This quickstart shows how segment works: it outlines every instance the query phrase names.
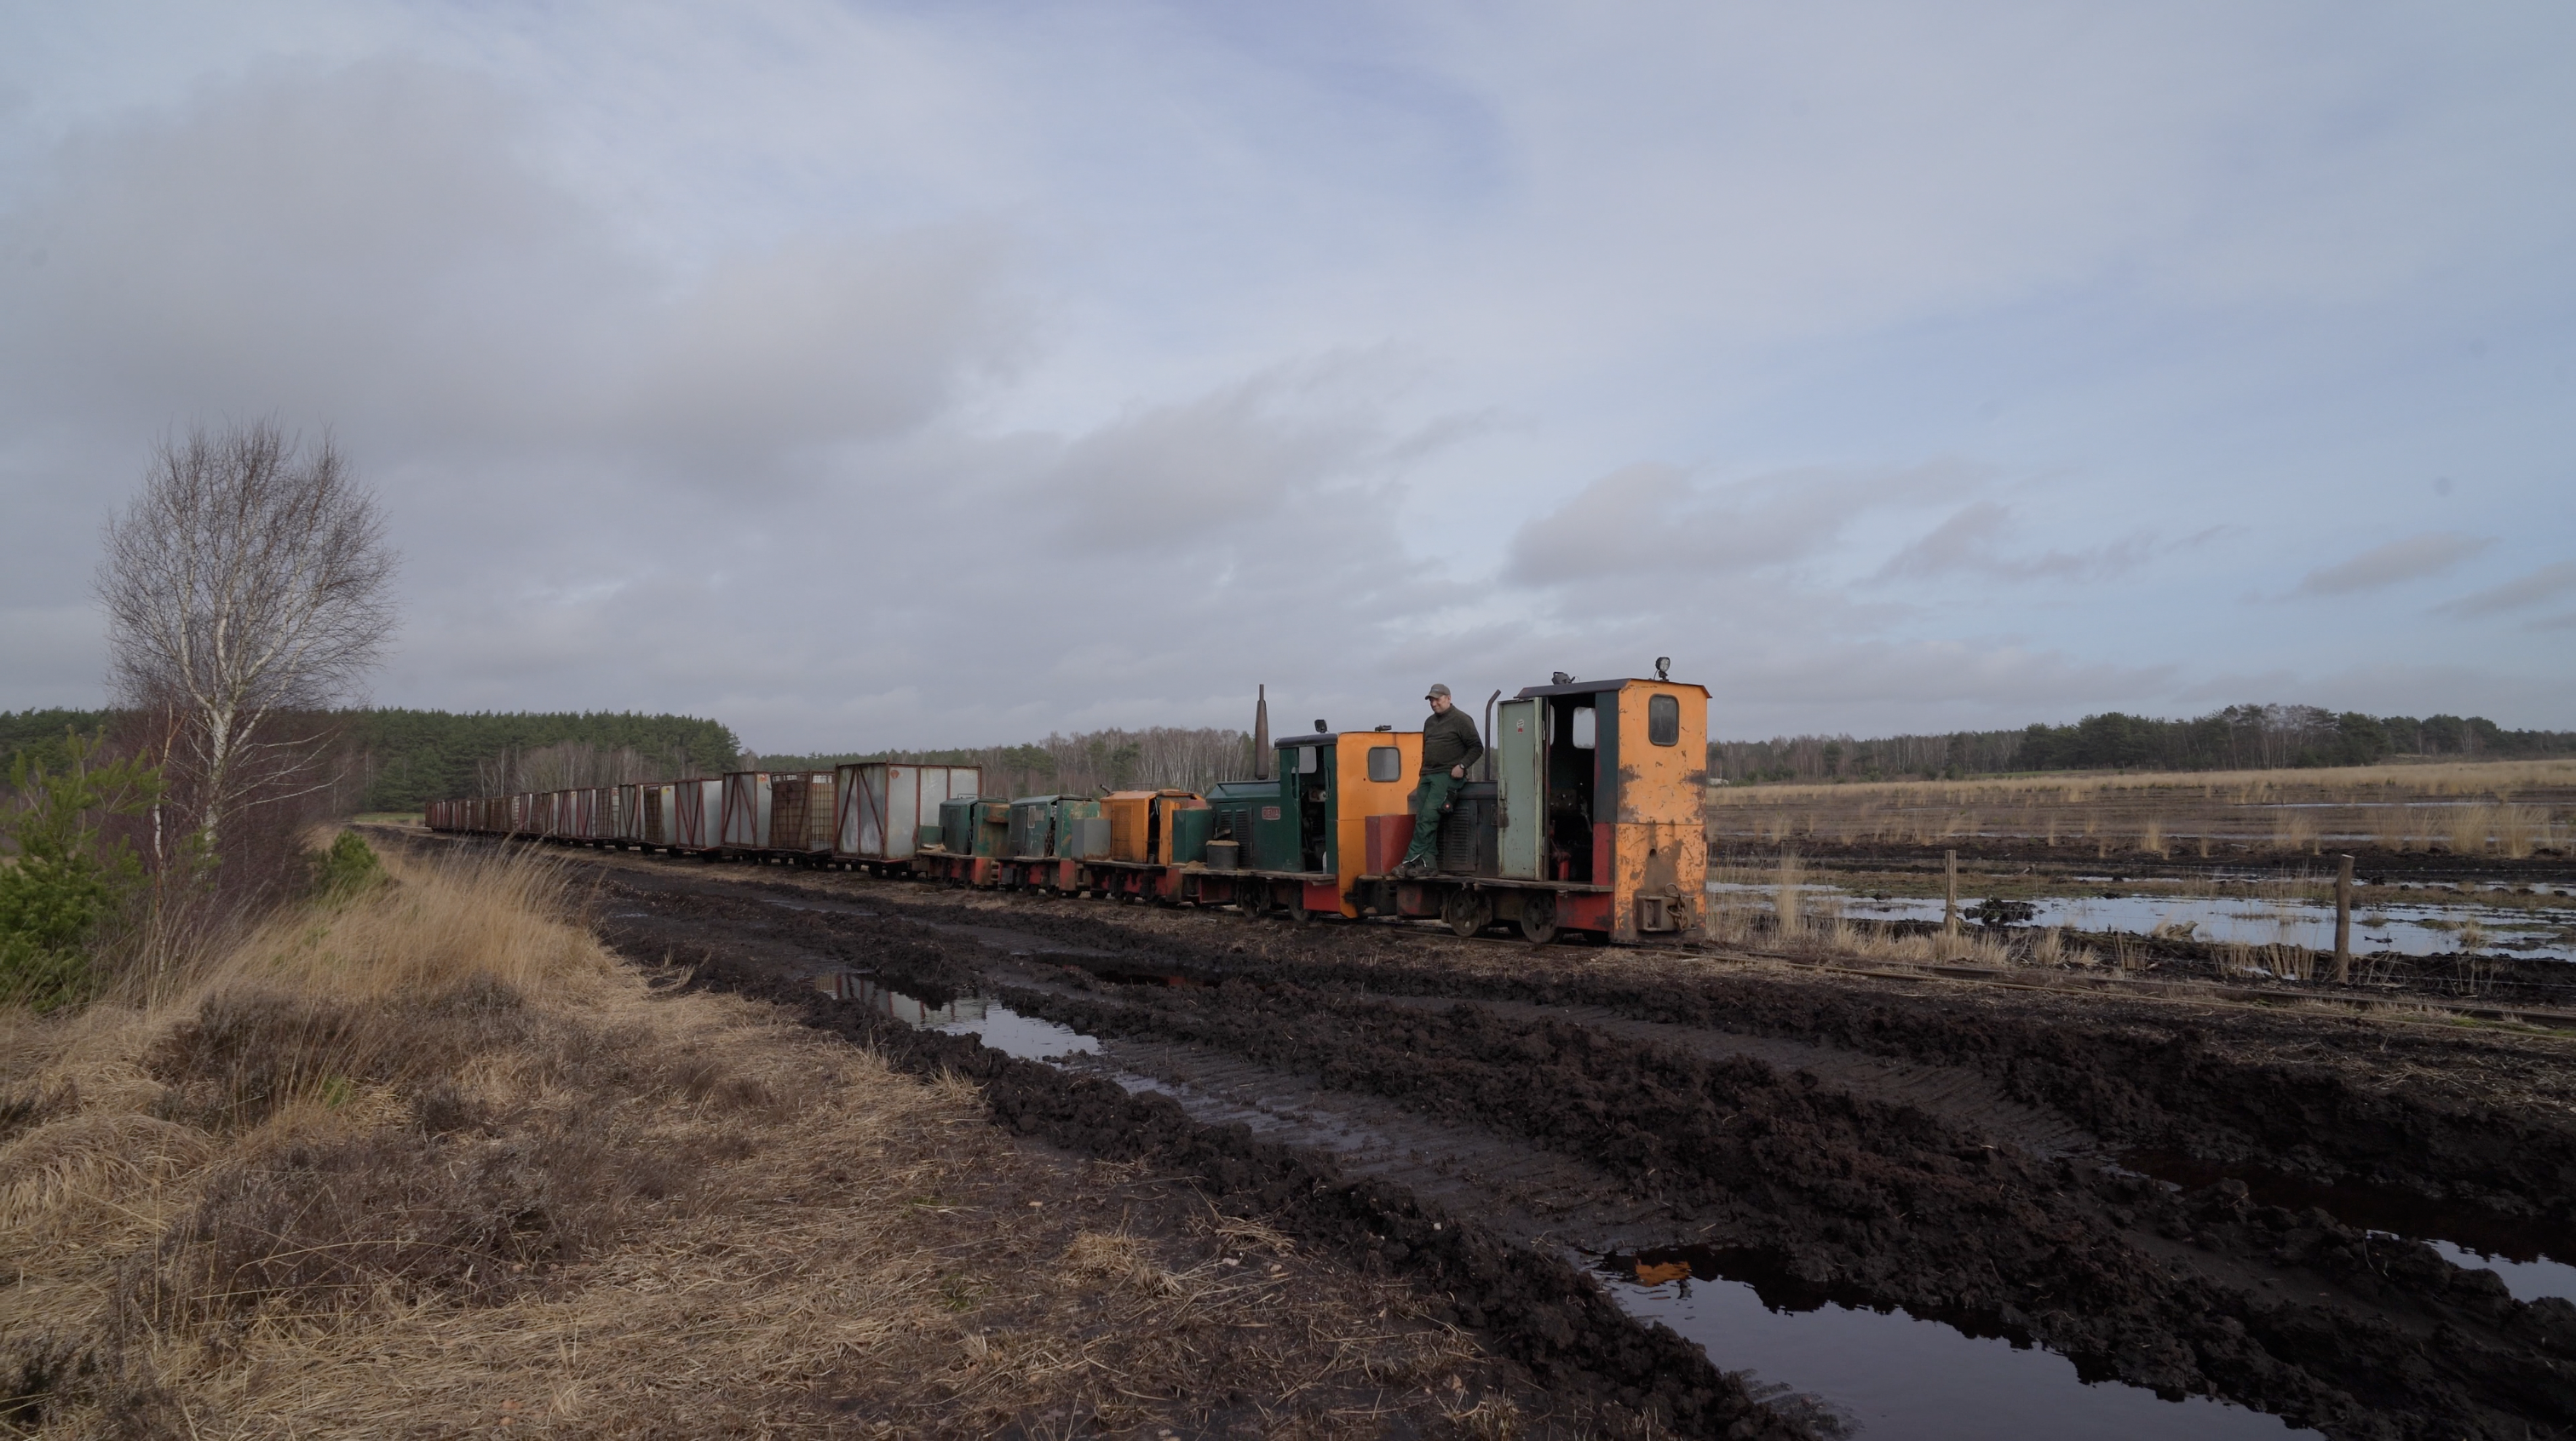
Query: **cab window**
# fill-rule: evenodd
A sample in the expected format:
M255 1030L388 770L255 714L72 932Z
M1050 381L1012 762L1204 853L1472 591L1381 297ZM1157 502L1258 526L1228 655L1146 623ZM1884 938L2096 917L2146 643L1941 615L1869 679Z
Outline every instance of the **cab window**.
M1678 743L1680 714L1678 698L1667 694L1650 696L1648 706L1648 738L1652 744L1659 746L1672 746Z
M1369 748L1367 759L1367 776L1371 782L1393 782L1401 779L1401 759L1399 749L1393 746L1378 746Z

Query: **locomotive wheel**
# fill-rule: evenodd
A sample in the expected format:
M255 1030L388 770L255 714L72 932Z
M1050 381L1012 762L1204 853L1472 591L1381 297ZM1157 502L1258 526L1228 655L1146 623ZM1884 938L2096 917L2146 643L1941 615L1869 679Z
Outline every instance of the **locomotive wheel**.
M1474 937L1493 921L1493 903L1486 893L1461 889L1451 893L1443 902L1443 919L1457 936Z
M1302 885L1297 887L1294 898L1286 902L1284 906L1285 913L1290 924L1297 926L1306 925L1311 919L1313 914L1306 905L1304 898L1304 890Z
M1521 936L1534 945L1548 945L1556 936L1557 930L1555 898L1551 892L1537 891L1524 896L1518 923Z
M1272 897L1267 882L1258 882L1239 888L1237 900L1238 907L1247 917L1265 917L1272 909Z

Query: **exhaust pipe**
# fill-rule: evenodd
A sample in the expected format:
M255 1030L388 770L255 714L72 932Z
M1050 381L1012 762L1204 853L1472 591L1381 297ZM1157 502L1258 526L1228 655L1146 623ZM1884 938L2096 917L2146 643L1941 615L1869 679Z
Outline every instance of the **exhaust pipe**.
M1253 779L1258 780L1270 780L1271 750L1269 724L1266 702L1266 685L1257 687L1256 716L1253 733Z
M1502 692L1498 687L1489 698L1484 709L1484 729L1481 735L1484 747L1479 767L1480 774L1479 779L1486 782L1493 781L1494 755L1494 718L1496 704Z

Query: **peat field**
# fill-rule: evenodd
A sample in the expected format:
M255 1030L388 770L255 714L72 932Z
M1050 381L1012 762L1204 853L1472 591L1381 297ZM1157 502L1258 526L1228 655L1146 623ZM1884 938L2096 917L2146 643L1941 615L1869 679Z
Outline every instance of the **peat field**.
M2576 1037L2447 1021L1821 972L1720 953L1461 940L1423 926L1285 921L613 854L597 862L595 924L621 954L682 984L763 996L910 1069L976 1080L997 1123L1035 1140L1187 1180L1212 1203L1412 1286L1554 1392L1688 1436L2265 1436L2538 1438L2576 1434Z

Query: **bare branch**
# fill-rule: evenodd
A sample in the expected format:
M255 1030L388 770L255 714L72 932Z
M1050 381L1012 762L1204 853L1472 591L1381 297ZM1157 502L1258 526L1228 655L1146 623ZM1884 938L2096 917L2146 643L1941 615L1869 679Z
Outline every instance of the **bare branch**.
M278 737L272 728L292 715L317 713L352 694L382 657L396 619L390 589L397 562L385 539L382 514L329 434L311 449L269 420L209 432L201 427L158 446L143 489L107 526L96 588L110 621L111 685L120 703L173 716L168 766L189 809L191 826L212 842L223 818L255 791L274 790L313 764L320 747L313 737Z

